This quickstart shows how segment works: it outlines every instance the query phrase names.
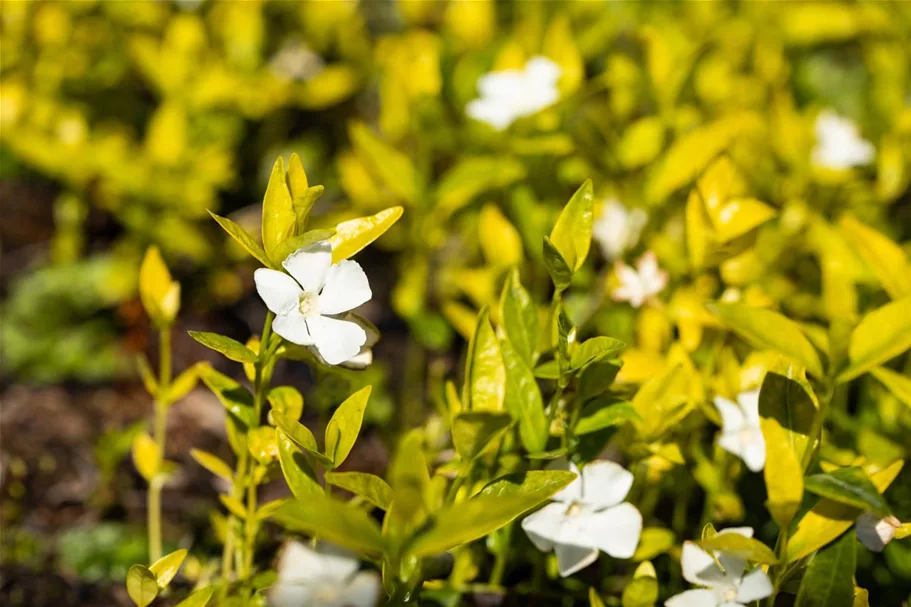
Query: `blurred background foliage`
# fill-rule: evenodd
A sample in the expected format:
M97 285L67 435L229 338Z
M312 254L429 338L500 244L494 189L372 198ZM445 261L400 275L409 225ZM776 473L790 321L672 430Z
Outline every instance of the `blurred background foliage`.
M0 199L2 203L2 370L7 383L100 382L135 377L131 355L148 347L147 326L136 294L136 270L145 247L158 244L183 288L187 326L217 326L243 340L262 320L251 282L255 262L221 232L206 211L228 215L255 233L268 171L277 155L301 154L310 182L327 188L313 211L312 227L328 226L400 203L407 210L393 230L360 258L379 296L365 313L384 332L375 367L350 382L379 384L377 421L392 415L392 400L380 390L387 377L400 389L403 424L420 421L428 393L435 398L482 306L496 302L505 270L524 263L527 288L543 303L551 285L541 263L541 242L570 193L591 176L597 200L615 199L649 214L641 239L625 254L631 259L649 248L671 276L660 309L607 305L610 280L602 255L579 271L565 304L581 331L610 335L631 344L619 380L635 384L668 368L669 352L681 348L699 361L717 324L702 305L718 298L778 308L810 326L856 316L887 301L877 276L853 250L838 221L846 213L911 250L911 53L911 3L850 3L698 2L694 3L425 1L219 2L198 0L114 2L3 1L0 19ZM561 66L558 103L499 132L466 116L465 105L477 95L477 80L488 71L520 67L534 55L544 55ZM835 420L855 451L875 461L908 453L909 410L874 384ZM775 219L722 235L705 230L687 207L688 188L723 154L732 194L762 201ZM877 151L872 164L838 171L812 163L816 118L826 109L850 119ZM868 573L883 585L908 583L907 548L894 544L885 552L889 565ZM732 521L743 517L743 505L732 490L717 501ZM307 398L337 402L332 375ZM896 483L894 504L911 504L911 482Z

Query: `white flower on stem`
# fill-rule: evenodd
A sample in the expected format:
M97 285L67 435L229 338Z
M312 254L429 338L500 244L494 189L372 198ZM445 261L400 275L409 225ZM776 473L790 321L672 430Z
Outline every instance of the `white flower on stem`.
M656 256L650 251L643 254L637 261L635 270L622 262L616 262L613 269L620 284L612 290L611 297L616 301L626 301L636 308L640 307L644 303L662 291L666 287L668 278L667 273L659 268Z
M257 290L266 305L276 316L272 324L273 331L290 342L305 346L314 346L321 357L330 365L337 365L358 355L367 340L366 332L359 324L337 317L369 301L372 295L366 275L356 261L344 260L332 265L332 252L330 243L322 241L297 250L281 263L289 274L265 268L258 269L254 274Z
M557 86L561 71L558 65L546 57L536 56L529 60L522 70L506 70L488 73L479 79L478 86L480 97L471 101L465 109L469 117L485 123L498 130L503 130L519 118L532 115L556 102L560 96Z
M759 390L753 390L738 394L736 403L720 396L715 396L714 403L721 416L723 425L719 445L725 450L741 458L752 472L758 472L763 469L766 457L765 441L760 428L760 421L758 409L759 403Z
M269 590L268 602L271 607L375 607L380 593L380 577L373 571L358 572L359 560L343 550L323 544L315 550L300 542L290 540L283 549L277 569L277 580Z
M875 158L875 147L860 136L857 126L851 121L840 116L831 110L825 110L818 115L815 124L816 144L812 151L812 160L815 165L834 170L844 170L868 164Z
M720 552L710 554L694 543L687 541L683 546L681 561L683 577L689 582L706 588L688 590L672 597L665 602L665 607L743 607L747 604L770 596L773 591L773 587L767 574L760 568L756 568L744 575L746 561L736 556ZM722 529L718 534L735 533L752 538L753 530L749 527Z
M875 552L882 552L895 536L897 530L901 528L902 524L896 517L892 515L882 518L870 513L863 513L856 521L856 531L858 540L868 549Z
M593 237L597 240L601 247L605 258L612 261L621 257L628 250L632 248L638 243L641 232L647 221L647 213L642 209L628 209L616 199L612 198L604 203L601 214L593 225Z
M633 475L616 463L608 461L596 461L585 466L579 477L552 498L552 502L523 520L521 526L535 546L542 551L552 550L556 553L560 575L566 577L586 567L596 561L600 550L615 558L628 558L633 555L639 542L642 526L642 516L632 504L623 502L632 485ZM548 468L568 469L578 474L578 467L563 461L552 463Z

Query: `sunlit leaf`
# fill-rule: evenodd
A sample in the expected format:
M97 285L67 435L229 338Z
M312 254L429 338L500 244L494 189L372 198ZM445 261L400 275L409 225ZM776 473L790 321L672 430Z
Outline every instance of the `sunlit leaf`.
M359 472L326 472L325 477L326 483L340 488L358 496L375 506L387 511L393 499L393 491L390 485L378 476Z
M176 607L206 607L214 594L216 589L215 586L208 586L195 591L192 593L185 599L176 605Z
M230 360L243 363L255 363L258 357L244 345L237 341L228 337L214 333L199 331L188 331L189 335L199 343L215 351L220 353Z
M838 541L823 549L811 560L803 576L794 607L852 607L854 599L854 577L856 565L856 533L852 530L843 535Z
M457 415L452 422L452 440L457 453L465 460L473 459L482 453L489 445L503 434L513 422L512 418L509 414L484 411L469 411Z
M515 349L509 339L501 341L501 351L506 373L506 389L504 402L506 410L517 420L520 439L526 451L533 453L543 450L546 446L549 436L549 430L542 397L538 386L532 371Z
M304 425L296 421L290 419L277 411L273 411L272 416L277 428L298 447L313 457L322 465L326 467L333 467L333 459L320 451L316 440L311 431Z
M881 307L866 315L852 332L849 349L849 366L838 377L838 381L843 382L848 381L893 358L911 347L911 297L906 297Z
M620 425L633 420L640 420L641 418L632 404L624 401L617 401L609 397L597 399L585 406L574 429L576 435L585 435L609 427Z
M180 284L173 280L157 247L152 246L146 252L139 270L139 293L143 306L151 319L158 325L169 325L174 321L180 306Z
M134 464L141 475L146 481L151 481L158 473L160 469L162 461L162 455L158 445L147 433L141 433L134 439L132 447L132 453Z
M279 245L293 234L297 218L294 212L291 195L287 186L283 160L280 156L273 166L263 201L262 214L262 239L264 251L273 264L279 264L283 259L276 255ZM245 243L240 243L246 247Z
M878 380L896 397L911 408L911 378L905 375L900 374L883 367L876 367L871 370L871 374Z
M873 273L890 296L896 300L911 295L911 265L901 247L886 236L860 222L851 215L844 215L839 222L839 227L843 235Z
M292 421L298 421L302 415L304 404L303 397L298 390L290 386L278 386L270 389L267 395L267 400L273 410L283 415L288 419Z
M351 450L360 431L363 417L371 391L372 386L368 385L350 396L336 409L326 428L325 435L325 444L326 454L333 463L333 467L338 467L347 457Z
M420 188L417 171L408 157L380 139L369 127L361 123L351 123L348 130L350 138L359 156L382 181L385 186L401 200L410 204L418 203Z
M824 473L816 474L806 477L805 484L807 490L817 495L873 513L881 517L889 516L890 512L889 506L862 468L851 466Z
M597 336L586 340L578 345L572 353L569 366L570 370L574 370L579 369L597 359L609 359L614 358L620 354L625 348L626 344L619 340L613 338L602 336Z
M593 192L591 180L586 180L571 198L563 209L550 235L550 241L559 253L571 271L576 271L582 266L588 254L591 244L593 216Z
M323 490L304 454L284 432L278 430L276 434L278 445L279 462L285 480L293 495L298 499L309 499L313 496L319 496L323 495Z
M402 215L404 210L400 205L383 210L371 216L358 218L342 222L337 225L334 234L329 239L332 249L334 263L351 257L384 234L391 226L395 224Z
M555 286L558 291L564 290L571 284L573 271L554 244L545 236L543 240L543 260Z
M160 590L156 577L148 568L142 565L136 564L131 566L127 573L126 582L127 593L132 601L139 607L146 607L156 598Z
M710 538L701 540L697 543L706 551L717 551L736 556L748 561L760 564L777 564L778 560L773 550L758 540L735 533L719 533Z
M478 315L474 333L470 341L466 366L465 387L463 402L468 410L477 411L501 411L504 405L506 382L506 371L501 352L500 344L490 323L488 310L485 306Z
M233 472L229 465L213 454L199 449L192 449L189 454L202 466L213 474L222 478L228 482L234 484Z
M209 211L209 213L224 230L252 256L266 267L274 268L278 265L272 263L259 243L245 230L240 225L229 219L218 215Z
M333 543L365 556L375 558L381 556L384 552L386 544L379 527L367 513L347 503L322 495L313 495L307 498L284 502L272 516L289 530L304 532Z
M179 569L187 555L187 549L180 549L162 557L154 563L149 566L149 570L155 575L159 588L163 589L167 587L176 575Z
M491 204L486 204L481 210L478 227L479 233L479 242L488 264L499 267L510 267L521 263L523 259L523 247L521 237L513 226L497 207Z

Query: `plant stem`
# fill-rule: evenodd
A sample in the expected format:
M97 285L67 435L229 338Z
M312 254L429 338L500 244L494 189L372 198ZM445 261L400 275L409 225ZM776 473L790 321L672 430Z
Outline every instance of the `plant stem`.
M508 523L503 531L502 544L496 555L489 581L490 585L498 588L502 585L502 581L505 571L509 550L509 545L512 537L513 523Z
M168 394L170 390L171 374L171 330L168 325L159 329L159 374L158 385L154 405L154 421L153 438L157 446L162 462L165 455L167 423ZM147 502L149 558L151 564L162 557L161 507L161 493L163 482L159 476L150 481Z

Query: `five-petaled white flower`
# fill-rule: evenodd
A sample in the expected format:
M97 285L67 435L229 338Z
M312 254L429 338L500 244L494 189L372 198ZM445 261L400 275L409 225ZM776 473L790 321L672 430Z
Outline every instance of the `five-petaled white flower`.
M546 57L536 56L529 60L522 70L506 70L488 73L481 77L478 82L480 97L471 101L465 109L469 117L488 124L498 130L503 130L519 118L532 115L556 102L560 96L557 86L561 71L558 65Z
M593 237L599 242L605 258L612 261L621 257L628 250L632 248L638 243L641 232L647 221L647 213L642 209L628 209L618 200L611 198L604 203L601 214L593 226Z
M856 531L858 540L866 547L870 550L876 552L882 552L895 536L897 530L901 528L902 524L896 517L892 515L882 518L868 512L859 516L856 522Z
M579 477L552 498L552 502L523 520L521 526L535 546L542 551L552 550L556 553L560 575L566 577L586 567L596 561L600 550L616 558L628 558L633 555L639 542L642 526L642 516L632 504L623 502L632 485L633 475L616 463L608 461L596 461L585 466ZM576 466L559 460L547 467L568 469L578 473Z
M267 306L276 316L272 324L273 331L290 342L306 346L313 345L324 360L331 365L337 365L357 355L368 339L365 330L357 323L336 317L368 301L372 295L366 275L356 262L347 259L333 265L331 245L324 240L297 250L281 263L289 274L265 268L257 269L254 274L257 291Z
M851 121L840 116L831 110L825 110L818 115L815 124L816 144L812 151L812 162L821 167L836 170L844 170L868 164L872 161L875 155L875 147L860 136L857 126Z
M719 445L728 452L740 457L751 471L756 472L763 470L766 457L765 441L760 428L759 408L759 390L752 390L738 394L736 403L720 396L716 396L714 400L715 405L721 415L723 427L719 441Z
M380 593L380 577L373 571L358 572L359 562L354 556L333 546L322 544L315 550L300 542L290 540L283 549L277 569L277 580L268 592L268 604L273 607L375 607Z
M769 576L760 568L756 568L744 575L746 564L745 560L735 556L720 552L711 555L694 543L687 541L683 546L681 562L683 577L692 584L703 586L708 588L688 590L672 597L665 602L665 607L742 607L748 603L770 596L773 590ZM753 530L748 527L722 529L718 534L735 533L752 538Z
M667 273L659 268L655 254L649 250L638 259L635 270L622 262L615 262L614 271L620 284L612 290L611 297L616 301L627 301L634 307L638 308L645 302L661 292L667 284Z

